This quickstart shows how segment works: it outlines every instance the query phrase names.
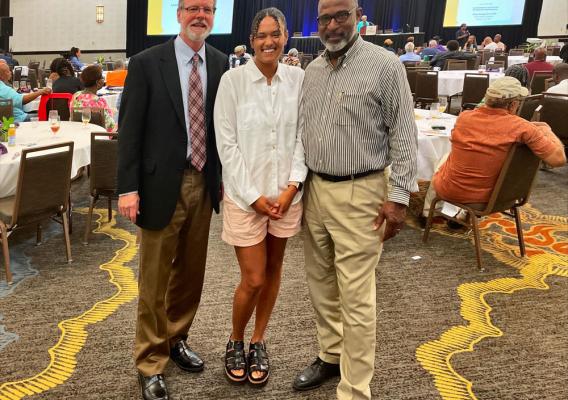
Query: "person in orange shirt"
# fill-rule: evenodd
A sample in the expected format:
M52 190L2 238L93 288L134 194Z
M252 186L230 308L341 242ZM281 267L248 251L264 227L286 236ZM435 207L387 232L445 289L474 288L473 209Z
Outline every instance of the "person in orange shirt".
M559 167L567 163L563 145L547 124L542 122L529 122L516 115L521 98L528 95L528 90L514 77L504 77L494 81L489 87L486 92L483 106L471 111L462 112L456 122L451 138L452 146L446 160L442 159L435 174L425 199L424 216L428 215L429 206L436 194L445 199L466 204L471 203L487 203L510 148L514 143L524 143L540 158L551 167Z
M127 73L124 63L120 60L114 62L114 70L107 72L106 79L106 86L119 87L123 87L124 85Z

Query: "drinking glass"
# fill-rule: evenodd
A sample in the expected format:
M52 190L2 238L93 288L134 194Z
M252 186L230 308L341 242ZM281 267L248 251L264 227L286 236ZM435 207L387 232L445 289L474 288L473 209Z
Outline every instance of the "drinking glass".
M49 124L50 128L54 136L55 138L55 134L59 131L60 127L60 117L57 111L58 110L51 110L49 113L49 118L48 116Z
M47 79L46 82L46 87L52 89L53 83L52 79Z
M38 127L39 123L39 118L37 117L30 117L31 124L34 129Z
M440 113L444 113L446 111L447 105L447 99L444 97L440 97L439 99L439 103L438 110Z
M91 119L91 109L87 107L86 107L82 109L82 123L86 128Z
M438 118L439 116L439 111L440 103L435 102L430 104L430 117L433 118Z

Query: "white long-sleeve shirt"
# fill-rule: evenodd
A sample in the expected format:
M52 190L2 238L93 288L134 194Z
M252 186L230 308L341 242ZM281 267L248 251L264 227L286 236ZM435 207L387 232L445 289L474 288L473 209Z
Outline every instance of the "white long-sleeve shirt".
M214 117L217 147L222 165L223 182L226 195L245 211L253 211L250 205L263 195L274 201L287 187L289 182L304 182L307 174L302 143L300 101L304 71L298 68L280 64L270 86L252 59L245 66L228 71L222 76L216 98ZM293 201L293 205L301 200L302 193L298 192Z

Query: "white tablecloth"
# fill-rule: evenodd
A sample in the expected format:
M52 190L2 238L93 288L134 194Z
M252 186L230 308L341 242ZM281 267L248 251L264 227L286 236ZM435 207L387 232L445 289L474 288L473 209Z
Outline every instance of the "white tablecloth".
M455 124L457 117L449 114L444 113L435 118L431 118L429 110L415 109L415 119L418 130L418 153L417 157L418 179L423 180L431 180L437 165L442 156L449 152L451 148L450 138L451 132ZM443 126L445 130L434 130L431 126Z
M466 73L480 73L476 70L453 70L451 71L439 71L438 76L438 92L439 96L449 96L454 95L463 91L463 87L464 79ZM488 72L490 78L490 82L496 79L504 76L504 73L494 72Z
M9 153L0 156L0 198L14 195L16 191L20 160L21 153L24 148L43 146L70 141L74 141L74 150L72 168L72 176L74 176L80 168L90 164L90 133L96 131L105 131L101 127L91 124L85 126L80 122L69 122L63 121L59 131L55 135L51 132L48 122L41 122L35 123L29 122L21 123L17 130L16 139L16 146L10 147L5 144Z
M508 59L508 64L509 66L513 65L518 64L528 63L528 55L527 57L523 56L509 56ZM562 63L562 59L558 56L547 56L546 61L554 65Z

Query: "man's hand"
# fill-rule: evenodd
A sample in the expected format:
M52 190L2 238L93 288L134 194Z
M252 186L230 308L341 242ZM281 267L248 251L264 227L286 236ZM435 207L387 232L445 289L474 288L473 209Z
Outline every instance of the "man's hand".
M119 213L134 223L136 222L137 215L139 214L139 196L137 193L130 194L119 196L118 205Z
M382 225L386 222L385 232L383 238L383 242L384 242L397 235L403 227L406 215L407 206L405 205L389 201L388 201L383 204L383 206L379 209L378 216L375 220L373 229L376 230L380 229Z
M295 186L291 185L285 190L281 193L273 207L272 211L277 214L282 218L287 212L298 190Z
M282 216L272 211L275 207L275 203L274 203L269 200L264 196L260 196L255 202L250 205L254 210L256 212L261 215L267 215L270 219L274 219L274 220L283 218Z

